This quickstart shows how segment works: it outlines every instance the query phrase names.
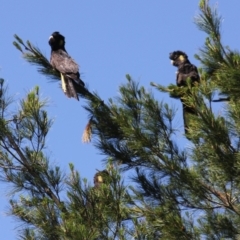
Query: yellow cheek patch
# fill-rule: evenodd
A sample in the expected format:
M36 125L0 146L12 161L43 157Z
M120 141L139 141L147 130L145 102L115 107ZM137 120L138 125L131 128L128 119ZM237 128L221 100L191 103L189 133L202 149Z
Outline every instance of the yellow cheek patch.
M182 55L180 55L179 58L180 61L184 61L185 59L186 58Z
M98 176L98 182L102 183L103 181L102 177L100 176Z

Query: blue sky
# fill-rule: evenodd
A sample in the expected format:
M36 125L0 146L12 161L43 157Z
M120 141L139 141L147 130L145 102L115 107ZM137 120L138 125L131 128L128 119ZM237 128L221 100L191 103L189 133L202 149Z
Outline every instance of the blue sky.
M61 166L64 171L68 173L68 163L73 162L82 175L92 181L95 170L105 168L101 162L104 157L98 153L92 144L82 144L81 139L82 133L87 121L87 113L82 107L84 100L78 102L73 99L67 99L56 82L51 82L42 75L38 74L35 68L23 60L20 53L12 44L14 34L18 34L23 40L29 40L40 48L49 59L50 50L48 39L52 32L59 31L66 37L66 48L69 53L79 64L82 78L91 91L96 91L105 100L118 95L118 86L126 81L124 75L129 74L142 85L151 90L150 81L167 85L175 82L175 75L176 69L170 65L169 52L176 50L184 50L188 55L191 62L199 67L199 63L192 57L204 43L205 35L197 29L193 22L194 17L198 12L198 0L167 1L159 0L140 1L134 0L130 1L126 0L117 1L103 0L93 1L71 0L51 1L1 0L0 43L0 77L5 79L8 84L10 93L16 101L15 109L18 107L17 100L21 99L26 93L36 85L40 86L42 96L50 98L49 115L54 118L54 124L48 137L48 152L51 162ZM236 26L240 21L239 10L240 4L239 0L220 0L216 3L223 18L223 43L234 49L238 49L240 41L240 32ZM0 184L0 213L1 239L6 240L16 239L16 234L19 224L12 218L6 216L8 202L6 185ZM179 113L175 116L182 133L183 131L180 102L154 90L154 94L159 100L163 100L179 108ZM179 133L179 140L185 144L183 137Z

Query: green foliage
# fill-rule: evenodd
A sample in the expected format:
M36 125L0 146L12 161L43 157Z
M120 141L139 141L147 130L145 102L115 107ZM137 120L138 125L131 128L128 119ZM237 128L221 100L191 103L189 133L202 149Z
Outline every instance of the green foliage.
M196 58L200 61L210 80L214 82L220 91L224 94L228 95L230 97L239 100L239 93L238 80L240 76L239 66L240 62L240 55L238 51L232 50L228 47L224 47L222 43L221 28L222 17L218 13L216 7L210 8L207 0L200 1L200 14L195 18L195 22L199 29L207 34L206 40L204 45L202 49L200 49L200 54L195 54Z
M71 174L67 177L63 174L58 166L51 166L48 158L45 152L46 146L46 136L53 122L49 118L46 110L47 100L43 100L39 98L39 88L37 87L27 94L26 98L20 101L20 108L17 112L13 113L13 119L7 120L1 117L1 134L0 149L1 159L0 163L1 169L1 179L7 183L11 183L13 187L10 193L12 197L10 201L10 214L14 216L20 221L29 226L22 231L21 236L22 239L91 239L105 238L113 239L120 234L121 222L127 218L130 213L126 205L131 199L126 189L123 184L117 169L109 166L109 180L97 189L87 184L80 176L78 172L74 170L74 166L70 165ZM7 109L5 106L2 110L3 117ZM4 101L5 97L3 93L1 101ZM2 92L7 92L2 88ZM67 199L63 202L62 198ZM125 234L123 230L121 234Z
M24 42L19 36L15 34L14 36L15 40L12 44L24 55L22 55L25 60L31 64L36 65L39 73L45 75L46 77L56 81L61 81L60 72L53 68L47 58L42 54L40 50L29 41ZM76 84L76 90L79 95L80 93L80 96L85 98L90 99L96 104L94 105L99 105L103 103L103 102L97 95L97 94L89 92L87 88L79 87ZM22 47L24 47L25 51L22 50Z
M77 89L78 93L87 100L85 107L90 119L86 129L87 141L93 136L93 143L105 157L106 171L101 171L103 180L100 184L93 186L70 164L70 175L63 174L58 166L52 166L46 152L46 138L52 123L46 110L47 100L40 99L38 87L29 92L25 99L21 100L19 110L9 115L8 110L12 99L8 97L2 78L0 82L0 154L1 180L11 184L10 214L26 225L19 235L21 239L79 239L83 240L118 239L228 239L235 239L239 238L240 214L239 198L240 190L240 159L239 155L240 137L240 112L238 83L240 55L221 44L221 19L216 8L211 8L207 0L201 0L199 4L200 15L196 17L196 25L207 34L205 43L197 57L203 66L199 70L201 82L192 86L188 80L187 86L179 87L172 85L166 87L155 83L151 83L158 91L169 93L170 97L179 98L197 114L189 117L188 139L192 140L189 149L180 149L178 136L179 132L175 124L175 110L163 102L159 102L153 95L133 80L130 75L126 76L127 82L119 87L119 96L104 103L98 95L83 88ZM14 45L28 62L37 66L40 73L54 80L60 80L59 72L53 69L39 49L15 35ZM230 101L222 114L215 115L212 109L213 98L216 92L224 93ZM127 172L132 181L130 186L123 182L123 171Z

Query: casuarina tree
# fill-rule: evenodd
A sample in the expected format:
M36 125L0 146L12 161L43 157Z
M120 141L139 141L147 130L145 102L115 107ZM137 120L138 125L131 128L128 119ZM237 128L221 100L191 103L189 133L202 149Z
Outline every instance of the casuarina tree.
M199 60L198 77L196 83L192 83L191 75L184 78L184 84L164 86L157 80L151 84L154 89L184 102L184 107L193 110L195 114L188 114L187 121L186 141L189 141L190 149L183 149L176 136L177 130L173 122L177 111L161 100L158 93L154 95L132 79L130 75L126 75L126 83L119 86L120 95L104 102L99 95L89 90L84 86L75 84L74 89L81 99L85 99L85 108L89 118L83 136L84 142L91 142L105 157L106 170L98 171L94 177L94 185L81 178L80 174L81 170L77 171L73 165L69 163L70 175L63 174L60 168L52 163L46 153L46 138L52 122L47 113L46 100L40 98L38 86L20 102L20 108L10 116L7 110L13 104L8 96L3 79L1 80L0 109L1 113L0 122L1 133L0 138L0 155L1 179L11 186L11 214L25 224L20 234L21 239L151 239L237 239L240 233L239 178L240 114L238 84L240 73L240 56L239 52L223 45L220 30L222 20L215 7L211 8L207 0L201 0L199 4L199 14L195 19L196 26L206 33L206 41L195 56ZM37 66L40 74L57 81L61 81L61 74L30 41L25 42L15 34L14 45L20 50L27 61ZM216 102L223 102L225 111L217 115L213 112ZM133 180L129 185L124 182L123 176Z

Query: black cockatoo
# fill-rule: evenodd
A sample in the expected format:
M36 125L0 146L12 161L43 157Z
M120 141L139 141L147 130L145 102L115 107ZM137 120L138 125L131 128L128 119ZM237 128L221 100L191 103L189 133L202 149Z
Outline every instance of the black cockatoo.
M192 64L191 63L188 58L187 54L181 51L175 51L171 53L170 54L169 58L171 59L172 66L173 65L178 68L176 80L176 83L178 87L183 87L187 85L186 79L190 78L191 79L191 83L193 86L194 82L198 82L200 81L200 77L196 66ZM187 115L190 114L196 114L195 110L191 107L186 105L184 102L183 98L181 98L181 101L183 105L183 117L184 123L185 133L187 133L188 126L188 122Z
M97 188L104 183L106 184L109 183L109 178L110 178L109 174L107 170L102 170L104 171L98 171L94 176L94 187Z
M61 77L62 88L65 94L70 98L72 97L78 100L79 100L78 95L76 89L77 85L81 87L85 86L84 82L80 79L79 67L77 63L70 57L65 48L65 37L58 32L54 32L49 38L49 44L51 47L51 55L50 62L53 68L57 69L60 73Z

